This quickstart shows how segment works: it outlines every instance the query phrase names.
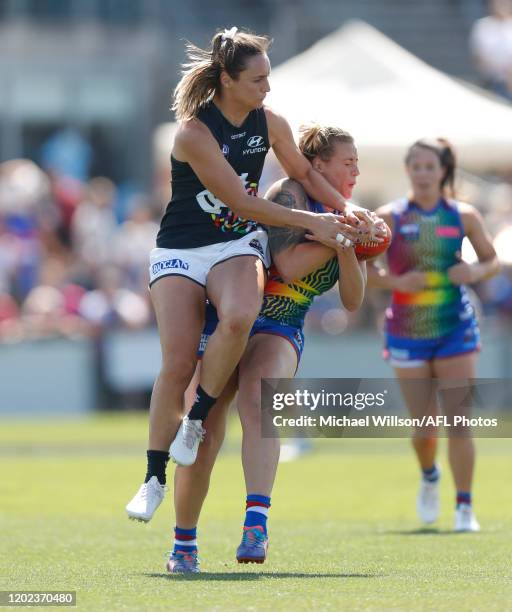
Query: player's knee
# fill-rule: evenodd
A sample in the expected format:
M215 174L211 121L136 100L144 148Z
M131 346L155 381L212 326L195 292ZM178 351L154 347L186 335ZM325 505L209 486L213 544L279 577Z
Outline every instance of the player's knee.
M462 423L458 423L451 426L448 431L448 436L450 443L454 441L456 442L460 440L472 440L472 432L471 428L466 424Z
M244 432L251 431L261 431L261 423L262 419L261 408L261 404L259 398L246 397L243 402L243 406L240 407L240 416L242 428Z
M244 308L236 311L228 311L220 315L220 323L225 331L230 334L239 336L249 333L257 316L258 312L251 308Z

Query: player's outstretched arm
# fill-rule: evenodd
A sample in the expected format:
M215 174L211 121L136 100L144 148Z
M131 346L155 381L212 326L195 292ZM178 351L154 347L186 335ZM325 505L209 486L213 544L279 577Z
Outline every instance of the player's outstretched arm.
M199 179L217 200L228 206L238 215L262 223L271 225L306 229L314 234L319 233L327 238L334 237L339 230L340 224L332 215L319 215L306 211L285 208L267 200L249 195L245 190L241 180L223 156L217 143L206 126L196 119L183 123L175 139L173 155L176 159L189 163Z

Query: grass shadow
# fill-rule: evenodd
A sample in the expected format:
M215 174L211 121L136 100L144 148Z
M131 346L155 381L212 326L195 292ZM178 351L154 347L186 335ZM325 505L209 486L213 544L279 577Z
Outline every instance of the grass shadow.
M441 529L429 527L423 527L407 530L391 530L379 532L379 535L405 535L409 536L414 535L429 535L446 536L448 535L457 536L461 535L466 532L456 532L450 529Z
M380 574L340 573L313 573L291 572L202 572L197 574L182 574L156 573L142 573L144 577L172 580L192 580L215 581L243 581L258 580L266 578L274 579L299 578L371 578L380 577Z

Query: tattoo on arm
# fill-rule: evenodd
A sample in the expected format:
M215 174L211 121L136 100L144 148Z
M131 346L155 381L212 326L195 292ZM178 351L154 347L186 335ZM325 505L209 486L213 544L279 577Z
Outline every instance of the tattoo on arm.
M303 242L305 232L301 229L272 226L268 228L270 250L274 255L290 247ZM297 194L282 187L276 194L271 197L271 200L287 208L292 209L309 210L306 194Z
M285 189L280 189L272 199L274 202L279 204L287 208L296 208L296 198L295 194Z

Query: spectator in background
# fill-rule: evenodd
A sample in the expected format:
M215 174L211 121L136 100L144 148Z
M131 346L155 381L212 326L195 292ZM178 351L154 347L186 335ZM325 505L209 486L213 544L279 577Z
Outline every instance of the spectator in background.
M77 129L69 127L57 131L50 136L41 147L41 165L51 176L66 177L72 178L80 182L84 182L89 178L89 174L93 153L90 145Z
M72 218L71 225L72 242L75 253L82 262L86 276L93 277L102 266L112 261L112 240L117 230L117 222L114 212L114 208L117 192L114 183L105 177L97 177L90 180L87 187L86 199L79 204Z
M7 338L10 339L17 339L21 337L22 332L21 328L22 326L20 317L20 313L18 305L12 296L5 292L4 292L0 286L0 342Z
M49 184L47 176L31 161L17 158L0 164L0 283L17 301L22 301L38 281L39 271L42 254L41 228L43 223L49 223L55 211L49 196Z
M145 195L134 197L130 204L131 215L124 224L118 225L113 209L117 194L116 186L107 178L95 178L85 184L68 177L60 177L59 183L30 160L20 159L0 163L0 342L52 336L90 335L109 327L138 328L153 323L148 300L146 259L157 232L157 226L152 219L152 201Z
M512 101L512 0L489 0L489 15L478 20L474 23L470 36L470 45L476 66L483 78L486 86L498 94Z
M79 316L79 303L87 290L72 282L73 263L69 257L51 255L45 257L41 263L39 278L39 284L30 291L22 305L24 335L28 337L63 336L71 337L89 333L90 327L86 321Z
M61 243L67 247L71 246L71 220L78 204L83 198L83 189L90 175L90 169L93 157L93 149L77 128L67 127L56 131L42 144L39 154L42 168L48 175L51 185L52 196L59 214L59 221L54 237Z
M147 255L151 250L155 242L159 227L158 223L154 220L152 206L148 198L142 195L137 195L131 200L129 216L120 226L114 239L112 248L113 260L123 273L123 285L143 295L148 294L149 275L147 263Z
M145 326L152 320L150 306L146 297L141 296L130 290L123 287L122 282L122 274L118 267L111 265L102 268L97 275L98 284L97 288L84 294L79 304L79 314L99 332L106 328L126 327L132 329L137 329Z

